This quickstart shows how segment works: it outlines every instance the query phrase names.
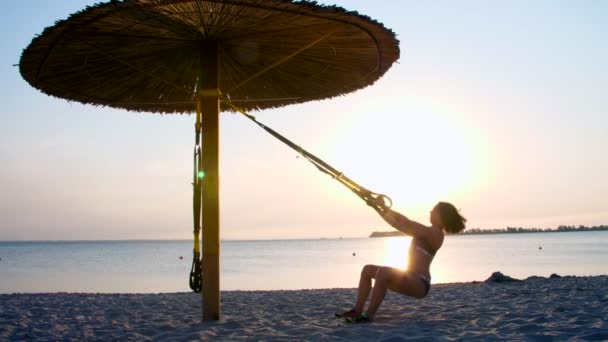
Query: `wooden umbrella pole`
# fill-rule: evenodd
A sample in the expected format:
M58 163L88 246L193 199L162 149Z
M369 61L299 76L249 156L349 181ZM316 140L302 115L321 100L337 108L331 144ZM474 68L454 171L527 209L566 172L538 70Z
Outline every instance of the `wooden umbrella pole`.
M203 42L201 48L200 65L197 92L197 100L200 104L202 115L202 168L204 172L202 198L202 228L203 232L202 251L202 321L220 320L220 286L219 281L220 277L219 208L219 82L218 49L217 42L213 41Z

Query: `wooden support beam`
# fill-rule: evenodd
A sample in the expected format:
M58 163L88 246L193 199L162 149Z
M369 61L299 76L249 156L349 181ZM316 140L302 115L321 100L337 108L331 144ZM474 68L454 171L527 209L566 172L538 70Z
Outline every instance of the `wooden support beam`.
M198 101L200 101L202 114L202 169L205 174L202 180L202 229L203 233L202 250L202 321L220 320L220 253L219 230L220 225L219 216L219 90L218 46L216 41L204 42L201 48L200 66L197 93Z

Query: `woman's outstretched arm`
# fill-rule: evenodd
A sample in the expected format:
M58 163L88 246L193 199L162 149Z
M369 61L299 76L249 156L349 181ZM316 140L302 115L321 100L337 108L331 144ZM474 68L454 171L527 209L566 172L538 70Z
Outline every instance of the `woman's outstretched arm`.
M410 220L405 216L389 208L385 208L382 210L377 210L381 217L390 225L394 228L410 236L414 237L421 232L421 228L425 228L423 225L415 221Z

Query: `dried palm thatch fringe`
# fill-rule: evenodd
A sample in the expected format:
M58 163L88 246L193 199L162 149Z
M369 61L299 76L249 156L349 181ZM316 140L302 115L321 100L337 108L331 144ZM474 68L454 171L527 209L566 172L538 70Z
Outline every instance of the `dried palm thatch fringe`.
M44 30L23 52L20 63L21 75L34 87L49 95L79 102L138 111L169 113L193 113L201 56L205 51L205 42L217 41L219 53L220 91L243 108L250 111L339 96L370 85L380 78L399 57L398 43L393 32L371 18L334 6L320 6L316 2L280 0L125 0L93 5ZM221 110L233 110L223 104Z

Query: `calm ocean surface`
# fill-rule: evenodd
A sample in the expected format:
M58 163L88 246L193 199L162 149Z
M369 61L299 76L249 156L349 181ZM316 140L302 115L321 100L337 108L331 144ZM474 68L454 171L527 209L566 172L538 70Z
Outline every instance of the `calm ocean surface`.
M192 258L192 241L130 241L124 242L0 242L0 293L27 292L84 292L129 293L183 292L189 290L188 279ZM385 238L250 241L223 241L221 245L221 290L257 290L356 287L361 267L368 263L381 264L404 268L407 264L407 250L410 239L406 237ZM563 275L593 275L608 274L608 231L572 232L449 236L432 264L433 283L459 282L484 280L495 270L519 279L534 275L548 276L552 273Z

